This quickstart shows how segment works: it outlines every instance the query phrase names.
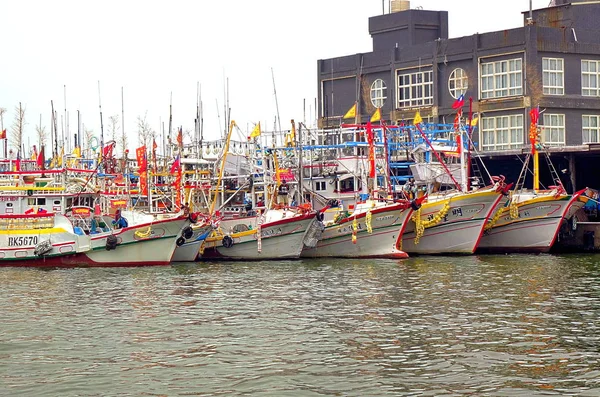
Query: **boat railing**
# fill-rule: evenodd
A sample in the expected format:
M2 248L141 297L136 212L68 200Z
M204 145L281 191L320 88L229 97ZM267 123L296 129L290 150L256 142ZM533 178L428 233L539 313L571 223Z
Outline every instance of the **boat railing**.
M17 230L40 229L45 229L54 227L54 214L42 213L37 213L35 214L26 214L4 215L0 215L0 230Z

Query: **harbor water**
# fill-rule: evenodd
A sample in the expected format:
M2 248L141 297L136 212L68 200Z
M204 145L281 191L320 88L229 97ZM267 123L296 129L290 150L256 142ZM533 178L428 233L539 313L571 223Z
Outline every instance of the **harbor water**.
M0 268L0 396L472 396L600 395L600 255L567 255L519 255L448 257L416 257L405 260L352 260L330 259L272 262L224 262L179 264L168 267L48 270Z

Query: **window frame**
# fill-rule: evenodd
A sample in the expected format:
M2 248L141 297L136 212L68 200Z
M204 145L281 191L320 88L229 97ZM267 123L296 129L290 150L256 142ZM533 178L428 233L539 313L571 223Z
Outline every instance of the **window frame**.
M543 95L565 95L564 84L564 58L542 57L542 75ZM551 76L554 76L557 82L560 78L560 85L550 85ZM557 66L554 70L550 66L553 61L555 61ZM558 65L560 62L560 69L558 69Z
M424 107L433 105L434 88L433 79L433 69L421 70L404 73L406 70L396 71L396 77L397 81L396 88L396 108L401 109ZM404 94L408 94L407 98ZM404 82L408 79L407 83Z
M585 144L596 143L600 143L600 115L595 115L583 114L582 117L582 143ZM593 118L596 122L596 126L590 126L588 121L588 125L586 127L584 121L587 117L589 122ZM595 132L596 140L594 141L590 139L590 135L592 131ZM585 136L586 130L588 130L588 138L586 141Z
M449 76L448 81L448 89L450 94L454 99L458 99L459 95L464 95L468 89L468 76L466 72L463 68L458 67L453 69ZM461 77L457 77L458 72L460 72Z
M581 96L600 96L600 60L587 60L581 59ZM592 81L592 77L595 81L595 87L592 87L590 83ZM590 65L594 65L595 71L590 71ZM587 77L588 82L587 86L583 86L586 79L585 77ZM584 71L584 64L587 64L587 70Z
M523 57L486 62L480 62L479 67L479 96L481 100L485 100L509 97L514 97L523 96L524 89L523 82ZM515 67L519 63L519 68ZM511 65L515 65L513 70ZM502 70L504 66L507 70ZM489 84L484 84L485 80ZM499 86L498 82L502 83Z
M553 113L543 113L543 124L541 130L540 143L550 147L561 147L566 145L566 118L565 114ZM562 125L552 125L552 119L562 120ZM552 134L558 134L560 139L557 140L547 139L549 135L552 139Z
M387 87L385 81L382 79L375 79L371 85L370 92L370 97L372 105L376 108L382 108L384 105L387 98ZM377 87L376 83L379 83Z
M524 147L524 139L525 133L524 122L524 118L523 114L508 114L510 115L492 116L485 116L481 118L480 141L480 151L494 151L520 149ZM493 120L493 127L489 127L488 123ZM493 138L493 143L489 143L489 137ZM500 127L497 126L500 122Z

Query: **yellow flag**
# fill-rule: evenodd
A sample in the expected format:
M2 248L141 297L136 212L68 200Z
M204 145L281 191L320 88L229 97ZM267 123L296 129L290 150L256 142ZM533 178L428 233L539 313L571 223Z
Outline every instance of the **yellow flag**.
M422 119L418 110L414 118L413 123L415 125L422 123L423 120Z
M62 162L64 155L64 147L65 146L61 147L61 151L59 156L57 160L57 163L58 167L62 167L63 165L63 160Z
M78 158L81 157L81 151L79 147L75 147L72 154L76 157Z
M377 108L373 115L372 116L370 120L371 122L375 122L381 120L381 108Z
M254 138L260 136L261 133L260 122L256 124L256 125L252 131L250 135L250 138Z
M357 103L355 102L353 106L349 109L343 117L343 119L355 118L356 117Z
M478 122L478 117L476 117L472 119L470 125L471 126L476 126Z

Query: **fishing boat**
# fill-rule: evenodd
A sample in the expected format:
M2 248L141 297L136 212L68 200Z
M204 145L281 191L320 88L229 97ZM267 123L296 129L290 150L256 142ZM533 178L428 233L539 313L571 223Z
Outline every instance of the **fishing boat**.
M74 262L84 262L83 251L89 250L89 240L75 233L72 223L64 215L41 212L43 213L19 214L0 214L0 266L37 267L58 267L69 266Z
M271 208L263 214L256 217L241 218L222 223L219 228L214 231L212 235L206 238L200 251L202 259L252 260L283 259L298 259L302 251L308 234L316 220L317 211L304 207Z
M413 211L419 204L413 203L413 207L409 201L397 202L390 202L375 200L367 200L357 204L353 212L339 211L332 221L326 222L314 246L305 248L302 252L302 257L341 257L364 258L390 258L403 259L409 256L399 248L400 238Z
M467 159L471 145L468 135L462 125L426 125L424 130L418 122L409 132L413 135L408 140L415 161L410 167L412 175L416 183L415 188L410 194L425 196L422 206L413 215L402 236L402 249L410 254L473 254L478 246L485 226L495 211L507 187L504 177L490 177L490 182L487 186L475 187L470 184L469 173L470 163Z
M533 108L530 112L531 121L529 135L531 149L528 153L522 167L518 181L506 200L486 226L486 230L479 247L479 252L548 252L556 241L561 226L566 222L570 209L579 202L578 198L584 193L586 189L581 190L572 194L567 193L548 153L540 143L538 124L539 114L539 108ZM539 165L539 154L540 150L544 154L552 180L555 184L545 189L540 188ZM533 177L533 186L530 190L524 187L526 179L530 173ZM533 161L533 171L529 168Z

